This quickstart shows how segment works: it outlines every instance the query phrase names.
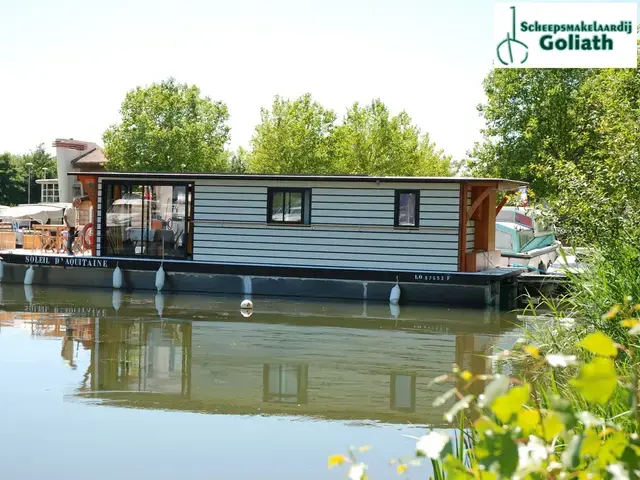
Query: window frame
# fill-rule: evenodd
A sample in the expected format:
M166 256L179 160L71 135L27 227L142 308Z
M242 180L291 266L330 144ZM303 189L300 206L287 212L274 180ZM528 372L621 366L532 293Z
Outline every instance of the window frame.
M193 238L193 229L189 224L193 221L193 217L189 218L189 208L193 209L195 201L193 195L191 207L188 204L189 192L193 190L194 181L148 180L144 179L136 180L101 179L102 190L100 199L101 207L101 218L97 220L100 224L100 248L101 256L105 256L116 258L125 258L155 260L161 259L161 257L143 254L110 253L106 255L107 247L107 194L108 188L113 186L134 187L139 186L152 188L158 186L185 187L185 222L185 232L187 242L185 246L185 254L180 256L172 255L165 255L164 259L185 260L192 260L192 252L189 252L189 245ZM149 226L145 224L145 210L143 201L143 206L141 210L141 231Z
M267 197L266 220L267 225L271 225L275 226L282 225L301 225L303 226L311 224L311 189L302 187L267 187ZM273 198L276 193L301 193L301 217L300 221L288 221L284 219L284 212L283 214L283 221L273 220L272 216ZM308 214L308 222L305 221ZM283 197L283 208L284 206L284 195Z
M401 190L395 190L394 209L394 228L407 229L416 229L420 227L420 190L412 189L403 189ZM400 225L399 221L400 219L400 198L402 194L414 194L416 199L414 213L415 221L415 225Z

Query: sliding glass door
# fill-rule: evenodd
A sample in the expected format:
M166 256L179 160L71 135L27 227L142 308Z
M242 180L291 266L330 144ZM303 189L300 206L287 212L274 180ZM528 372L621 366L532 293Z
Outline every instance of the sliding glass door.
M193 185L188 183L180 184L103 181L102 230L102 255L107 256L148 257L159 257L185 259L190 256L191 219L190 219Z

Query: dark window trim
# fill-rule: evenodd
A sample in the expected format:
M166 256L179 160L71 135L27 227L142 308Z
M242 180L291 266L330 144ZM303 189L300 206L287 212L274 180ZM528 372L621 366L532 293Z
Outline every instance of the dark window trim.
M309 217L309 223L305 222L307 210L307 202L306 199L309 194L309 203L308 207L310 208L311 204L311 188L305 188L301 187L297 188L291 187L267 187L267 198L266 221L267 225L310 225L311 221L310 214ZM283 221L274 221L272 218L273 195L280 192L285 193L301 193L301 221L286 221L283 216ZM283 208L284 206L284 197L283 199Z
M114 185L129 186L161 186L184 187L187 194L185 201L188 201L188 196L189 186L194 184L194 182L184 181L152 181L151 179L131 180L102 179L101 182L102 189L100 203L101 201L101 216L100 223L101 227L100 238L100 252L102 257L125 258L131 258L160 259L161 257L142 255L136 255L120 254L111 252L106 256L107 234L107 227L106 223L107 215L106 201L107 195L107 188ZM192 258L189 254L185 246L185 255L181 256L171 256L165 255L164 259L189 260ZM142 215L142 229L144 232L144 204L143 202ZM186 213L188 205L185 205L185 213ZM185 224L187 219L185 217Z
M394 227L396 228L415 229L420 227L420 190L395 190L394 211ZM402 194L415 194L416 199L415 210L415 225L410 226L404 225L399 225L399 219L400 195Z

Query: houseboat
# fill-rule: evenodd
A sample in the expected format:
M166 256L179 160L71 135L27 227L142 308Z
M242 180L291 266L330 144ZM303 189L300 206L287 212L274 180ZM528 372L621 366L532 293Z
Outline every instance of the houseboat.
M160 289L176 292L228 293L243 295L288 295L310 297L388 300L390 289L399 284L402 302L439 303L474 306L496 305L513 294L517 269L500 267L500 253L495 247L497 192L521 189L524 183L510 180L451 177L403 177L181 173L123 173L102 171L98 172L68 172L77 177L91 203L91 255L72 257L25 251L1 251L5 265L3 282L23 282L26 268L35 267L30 276L34 284L112 287L115 267L123 272L123 289ZM158 287L156 273L161 265L164 276Z

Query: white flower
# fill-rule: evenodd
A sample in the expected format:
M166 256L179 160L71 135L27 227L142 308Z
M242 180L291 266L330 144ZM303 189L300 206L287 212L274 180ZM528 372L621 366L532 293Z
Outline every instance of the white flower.
M627 471L621 463L611 464L611 465L607 466L607 470L612 476L614 480L629 480L629 475Z
M351 480L361 480L364 474L366 469L366 465L362 463L358 463L360 464L355 464L350 466L348 473L348 478Z
M560 462L552 462L548 465L547 470L549 473L553 472L557 470L561 470L563 466Z
M574 318L566 317L564 318L559 318L558 321L560 325L566 328L572 327L575 323L575 319Z
M566 367L571 365L575 365L577 362L576 356L573 355L550 354L545 357L548 364L553 367Z
M537 468L548 456L548 452L547 447L541 439L533 435L530 435L529 442L525 445L522 444L518 446L518 451L519 461L518 468L520 469Z
M599 418L595 416L591 413L586 411L581 411L576 414L579 420L588 428L591 426L602 426L605 424L604 420Z
M449 436L435 431L433 431L425 436L420 437L415 448L427 457L433 459L438 459L442 451L450 440Z

